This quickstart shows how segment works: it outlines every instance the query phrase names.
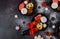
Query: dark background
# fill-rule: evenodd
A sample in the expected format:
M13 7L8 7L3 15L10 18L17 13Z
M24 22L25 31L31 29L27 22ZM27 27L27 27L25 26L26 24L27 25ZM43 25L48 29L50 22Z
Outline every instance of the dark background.
M33 36L25 35L27 36L21 36L19 31L16 31L15 28L16 24L14 20L15 20L14 15L18 13L19 13L18 8L18 4L22 1L20 0L0 0L0 39L33 39ZM58 18L60 18L60 15L58 13ZM20 14L18 14L18 15L19 15ZM40 32L39 31L39 33L40 33ZM41 31L41 33L42 33L42 32ZM38 33L37 32L37 34L38 34Z

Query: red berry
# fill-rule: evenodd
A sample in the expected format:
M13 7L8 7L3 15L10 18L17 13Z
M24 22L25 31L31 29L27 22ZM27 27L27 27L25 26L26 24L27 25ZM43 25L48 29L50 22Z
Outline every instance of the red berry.
M24 9L24 3L22 3L19 5L19 9L20 11L23 7Z
M29 33L30 35L34 35L34 31L32 30L30 30Z
M54 4L55 3L58 3L58 0L52 0Z
M49 36L51 35L51 32L46 32L46 35Z
M29 28L33 28L33 27L35 24L35 22L32 22L27 24L29 27Z
M40 14L36 16L35 19L36 21L40 21L41 15Z
M38 28L34 28L32 29L36 32L38 32Z
M29 0L25 0L28 2L29 2Z
M42 2L42 6L45 7L47 6L47 2Z

